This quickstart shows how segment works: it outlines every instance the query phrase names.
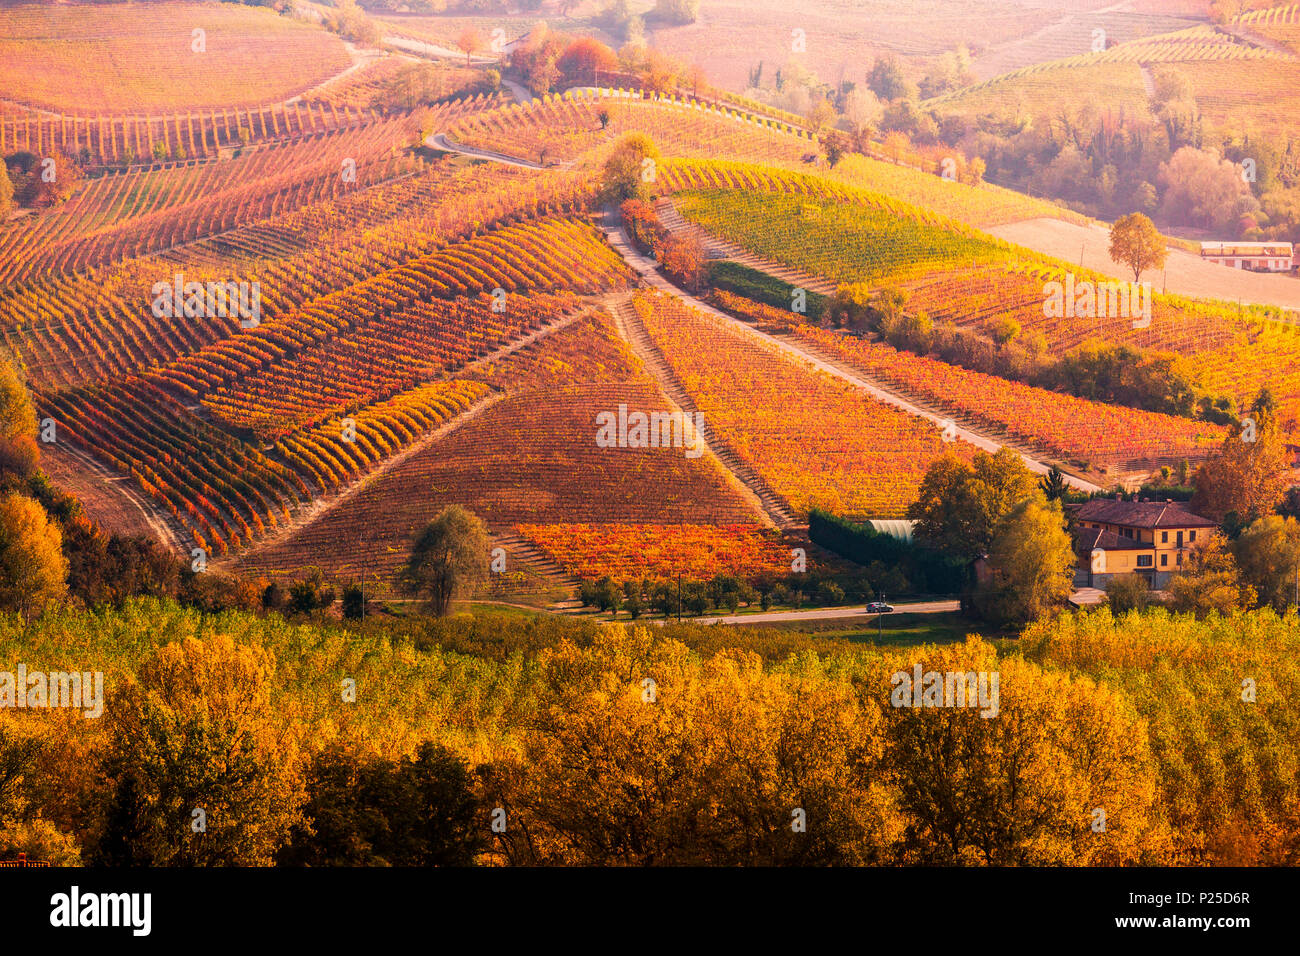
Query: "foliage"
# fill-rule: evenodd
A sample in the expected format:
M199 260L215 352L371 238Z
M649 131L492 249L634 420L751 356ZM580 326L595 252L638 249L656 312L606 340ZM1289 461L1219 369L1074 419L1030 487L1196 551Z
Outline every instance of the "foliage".
M1019 455L1005 447L994 454L978 451L969 463L950 453L935 460L928 469L913 503L908 509L908 517L916 522L914 533L920 541L935 549L974 558L987 551L992 545L997 524L1022 501L1038 492L1035 476L1025 466Z
M451 601L483 578L487 572L489 544L486 527L477 516L460 506L453 505L445 508L422 530L416 539L401 577L403 587L408 593L425 599L436 616L443 617L449 612Z
M1115 220L1110 233L1109 255L1114 262L1126 265L1133 270L1134 282L1139 281L1142 271L1163 266L1167 255L1166 242L1150 219L1141 213L1135 212Z
M0 610L17 612L22 618L38 614L48 605L61 599L66 592L68 565L62 551L62 534L57 523L51 521L39 502L18 493L8 493L0 502Z
M977 585L973 603L982 617L1003 625L1022 625L1047 616L1062 606L1072 590L1072 579L1076 560L1070 536L1064 531L1064 519L1060 502L1047 502L1036 491L1034 496L1023 500L996 523L988 555L988 580Z

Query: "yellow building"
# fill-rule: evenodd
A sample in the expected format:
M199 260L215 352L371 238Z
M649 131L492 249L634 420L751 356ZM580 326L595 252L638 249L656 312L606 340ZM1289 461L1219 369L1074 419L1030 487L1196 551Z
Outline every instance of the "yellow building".
M1185 504L1169 501L1159 502L1094 499L1076 509L1075 551L1079 558L1079 573L1075 578L1088 586L1101 587L1115 574L1136 573L1146 577L1153 588L1164 588L1173 574L1178 572L1193 549L1204 546L1216 531L1216 522L1191 512Z

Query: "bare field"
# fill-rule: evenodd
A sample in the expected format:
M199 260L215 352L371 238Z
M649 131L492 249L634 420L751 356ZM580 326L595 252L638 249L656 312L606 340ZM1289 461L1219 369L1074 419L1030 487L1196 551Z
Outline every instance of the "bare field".
M1164 276L1149 272L1143 276L1157 289L1184 296L1300 309L1300 279L1281 275L1248 272L1203 262L1194 254L1171 248ZM1118 278L1131 280L1131 273L1115 264L1108 255L1108 231L1100 225L1084 226L1053 219L1035 219L988 228L992 235L1071 263L1081 262L1084 267Z

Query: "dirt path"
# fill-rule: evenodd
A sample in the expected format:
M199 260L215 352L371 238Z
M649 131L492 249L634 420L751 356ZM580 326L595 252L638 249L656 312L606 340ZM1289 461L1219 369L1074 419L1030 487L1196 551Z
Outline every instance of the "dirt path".
M88 512L109 532L130 535L144 533L175 554L188 556L191 545L172 517L135 487L132 478L112 472L88 454L64 442L59 442L54 449L46 452L44 466L52 481L58 486L71 490L86 507ZM119 510L125 512L122 523L114 522L111 512Z

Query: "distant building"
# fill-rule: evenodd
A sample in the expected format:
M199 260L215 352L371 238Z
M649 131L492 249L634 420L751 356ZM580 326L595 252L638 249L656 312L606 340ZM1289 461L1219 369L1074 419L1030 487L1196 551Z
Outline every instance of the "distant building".
M1152 588L1163 589L1193 551L1210 541L1217 528L1216 521L1192 513L1184 504L1170 501L1159 502L1092 499L1077 508L1074 544L1079 563L1075 581L1078 586L1103 588L1110 578L1119 574L1135 573L1145 577Z
M1288 272L1295 268L1295 262L1293 244L1289 242L1202 242L1200 255L1203 260L1239 269L1263 272Z

